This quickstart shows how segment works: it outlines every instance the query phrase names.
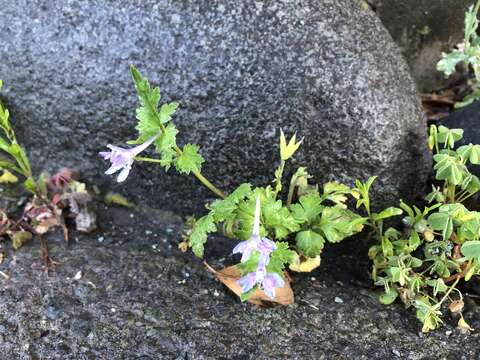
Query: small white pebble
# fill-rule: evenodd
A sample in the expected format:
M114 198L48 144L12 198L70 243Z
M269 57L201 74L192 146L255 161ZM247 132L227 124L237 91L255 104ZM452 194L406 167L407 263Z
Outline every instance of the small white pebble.
M134 218L134 214L132 212L130 215L130 218Z
M101 237L98 237L97 241L99 242L103 242L104 241L104 237L103 236L99 236Z
M401 353L397 350L396 349L392 349L392 352L395 356L400 357L401 357Z
M173 231L173 229L169 228L167 228L166 231L168 233L172 233Z
M216 298L217 297L220 295L218 291L216 289L213 294Z
M146 230L145 233L147 235L151 235L153 232L150 230Z
M334 299L335 303L343 303L344 302L343 299L342 299L339 297L335 297Z
M115 313L116 311L116 309L114 308L112 308L110 309L112 313Z
M315 281L317 279L315 277L311 277L311 281Z
M185 278L186 276L188 278L190 275L187 271L185 274Z
M82 271L79 271L75 274L74 279L75 280L79 280L81 279L83 275Z
M448 330L444 333L448 336L450 336L452 333L452 331L450 330Z
M152 245L152 247L155 251L157 248L157 244L153 244L155 245Z

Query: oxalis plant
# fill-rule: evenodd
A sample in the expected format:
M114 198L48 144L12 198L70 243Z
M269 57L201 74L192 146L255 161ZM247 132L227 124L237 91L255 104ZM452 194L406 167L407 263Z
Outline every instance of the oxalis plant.
M471 68L473 71L475 76L475 80L471 94L467 95L462 101L455 104L456 108L464 107L479 99L480 99L480 38L477 34L479 23L477 16L480 8L480 0L477 0L475 6L471 5L465 15L464 28L464 41L449 53L443 53L442 58L437 65L437 69L445 74L447 77L452 75L455 71L458 64L463 63L466 68Z
M78 231L89 232L95 228L95 218L86 205L90 202L90 196L86 190L84 184L74 180L72 170L64 169L53 176L43 173L37 177L33 175L29 159L25 150L18 142L10 120L10 113L0 101L0 185L12 185L21 181L24 188L32 195L24 206L22 215L17 219L12 219L5 209L0 209L0 238L6 237L11 239L14 250L19 248L27 241L38 235L42 241L42 257L47 269L54 263L49 256L47 242L42 236L53 228L62 227L65 239L68 243L68 230L65 224L65 218L69 217L74 219ZM3 258L3 252L0 252L0 264ZM3 84L0 79L0 90Z
M439 182L426 197L427 206L422 209L401 202L399 208L391 209L392 213L403 214L404 229L400 231L391 227L384 229L382 219L369 216L368 224L376 230L378 243L370 248L369 255L373 262L372 277L376 285L384 287L384 291L379 300L385 304L392 304L398 297L406 306L416 309L416 317L423 323L422 332L432 331L442 324L442 317L447 310L458 317L458 328L467 331L472 330L463 317L462 313L464 306L462 294L458 287L462 282L471 280L473 276L480 274L480 212L470 210L467 206L468 200L480 191L480 180L469 171L469 166L480 165L480 146L472 144L461 146L454 150L455 143L462 138L463 130L432 125L430 129L429 146L434 152L435 169L435 179ZM368 186L361 194L360 201L368 204Z
M347 209L346 203L348 195L355 195L359 192L337 182L329 182L320 187L309 184L310 175L304 167L299 168L290 179L283 198L284 181L283 174L287 162L301 145L294 134L288 143L282 131L280 138L280 156L278 169L274 170L272 183L262 187L254 187L247 183L241 184L228 195L217 188L201 174L201 166L205 162L199 151L199 146L194 144L177 145L178 130L171 119L179 104L175 102L160 105L160 91L158 87L152 88L147 79L132 65L131 73L141 106L136 110L138 138L128 143L135 147L125 148L109 145L110 151L99 153L112 163L106 174L118 173L117 181L121 182L126 179L135 161L155 163L166 169L175 168L179 173L192 174L219 198L206 206L208 213L197 219L189 219L184 242L179 245L182 250L190 248L196 256L203 257L205 245L209 234L220 231L227 236L240 242L231 248L235 254L241 254L241 261L236 267L241 276L236 283L241 289L241 300L248 300L257 290L261 290L274 301L277 289L285 286L285 267L295 271L310 271L320 265L320 255L326 242L337 243L348 237L361 231L367 219ZM158 157L145 157L140 154L149 146L153 147Z

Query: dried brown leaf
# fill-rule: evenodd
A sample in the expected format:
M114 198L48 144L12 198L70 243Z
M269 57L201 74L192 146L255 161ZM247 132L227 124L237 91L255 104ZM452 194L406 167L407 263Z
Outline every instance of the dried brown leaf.
M289 305L294 303L294 296L293 291L290 285L290 277L285 276L285 286L282 288L276 288L276 294L275 299L269 298L262 289L257 289L247 301L256 305L264 305L264 303L275 303L283 305ZM217 271L210 266L205 261L204 263L208 270L214 274L216 278L238 296L242 295L242 288L235 282L241 278L241 274L236 266L231 266Z

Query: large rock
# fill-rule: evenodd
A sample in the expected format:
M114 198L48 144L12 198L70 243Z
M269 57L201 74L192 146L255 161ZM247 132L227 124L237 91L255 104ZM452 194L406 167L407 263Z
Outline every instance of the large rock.
M447 85L444 75L436 70L436 64L441 58L442 52L448 52L463 39L464 23L464 18L467 7L475 1L471 0L385 0L367 0L378 14L407 59L413 75L422 91L430 91Z
M375 15L358 1L346 0L270 1L217 1L174 2L153 0L140 2L130 1L12 1L0 0L0 77L6 81L5 99L12 110L12 118L38 169L56 170L61 166L77 167L88 178L109 187L114 185L114 179L101 175L107 166L97 154L108 142L121 143L134 137L136 97L128 69L133 62L163 90L164 100L181 100L181 107L175 120L181 130L178 143L198 142L207 161L203 172L220 187L229 190L244 181L270 182L277 162L279 128L290 134L297 130L306 139L293 165L306 164L318 181L334 178L349 184L356 178L365 179L372 175L380 176L375 197L387 205L411 197L422 189L430 166L425 144L426 129L415 87L405 63L390 36ZM114 187L136 200L146 199L150 205L186 212L198 209L210 194L198 186L196 180L151 166L135 165L135 170L126 184Z

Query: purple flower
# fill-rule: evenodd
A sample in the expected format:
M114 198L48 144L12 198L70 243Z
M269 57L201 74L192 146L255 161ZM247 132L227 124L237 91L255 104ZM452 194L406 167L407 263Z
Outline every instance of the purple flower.
M267 296L268 296L272 299L276 298L275 297L275 289L278 288L283 288L285 284L285 283L281 276L276 273L268 273L263 279L262 283L262 287Z
M237 283L242 289L243 293L247 292L253 288L257 283L256 274L257 273L253 272L241 277L238 281L237 279Z
M254 223L253 227L252 234L249 240L243 241L236 245L232 252L234 254L238 253L242 254L241 262L244 262L248 260L254 251L258 251L260 254L259 264L261 262L266 266L269 261L269 256L272 251L275 250L276 246L274 242L267 238L260 238L260 218L261 212L260 203L260 199L261 198L257 197L256 204L256 208L254 218Z
M261 285L262 289L263 289L267 296L273 299L275 298L276 288L284 288L285 283L281 276L276 273L266 273L265 268L258 268L256 272L252 272L244 276L237 281L237 284L242 288L242 292L247 292L257 285Z
M260 199L261 198L257 197L252 234L249 240L240 242L233 250L233 254L240 253L242 254L241 262L246 262L255 250L259 253L259 257L256 271L249 273L237 280L237 284L242 288L242 292L244 293L249 291L257 285L260 285L268 296L273 299L275 298L275 288L284 286L284 281L281 276L276 273L267 273L266 268L270 260L270 255L276 248L275 243L269 239L260 237L260 216L261 214Z
M106 146L112 151L106 152L100 152L99 154L106 160L110 160L112 166L104 174L110 175L115 173L120 170L121 171L117 178L117 182L123 182L127 177L131 169L135 157L138 155L154 142L158 137L160 133L148 139L145 143L129 149L118 147L110 144Z

